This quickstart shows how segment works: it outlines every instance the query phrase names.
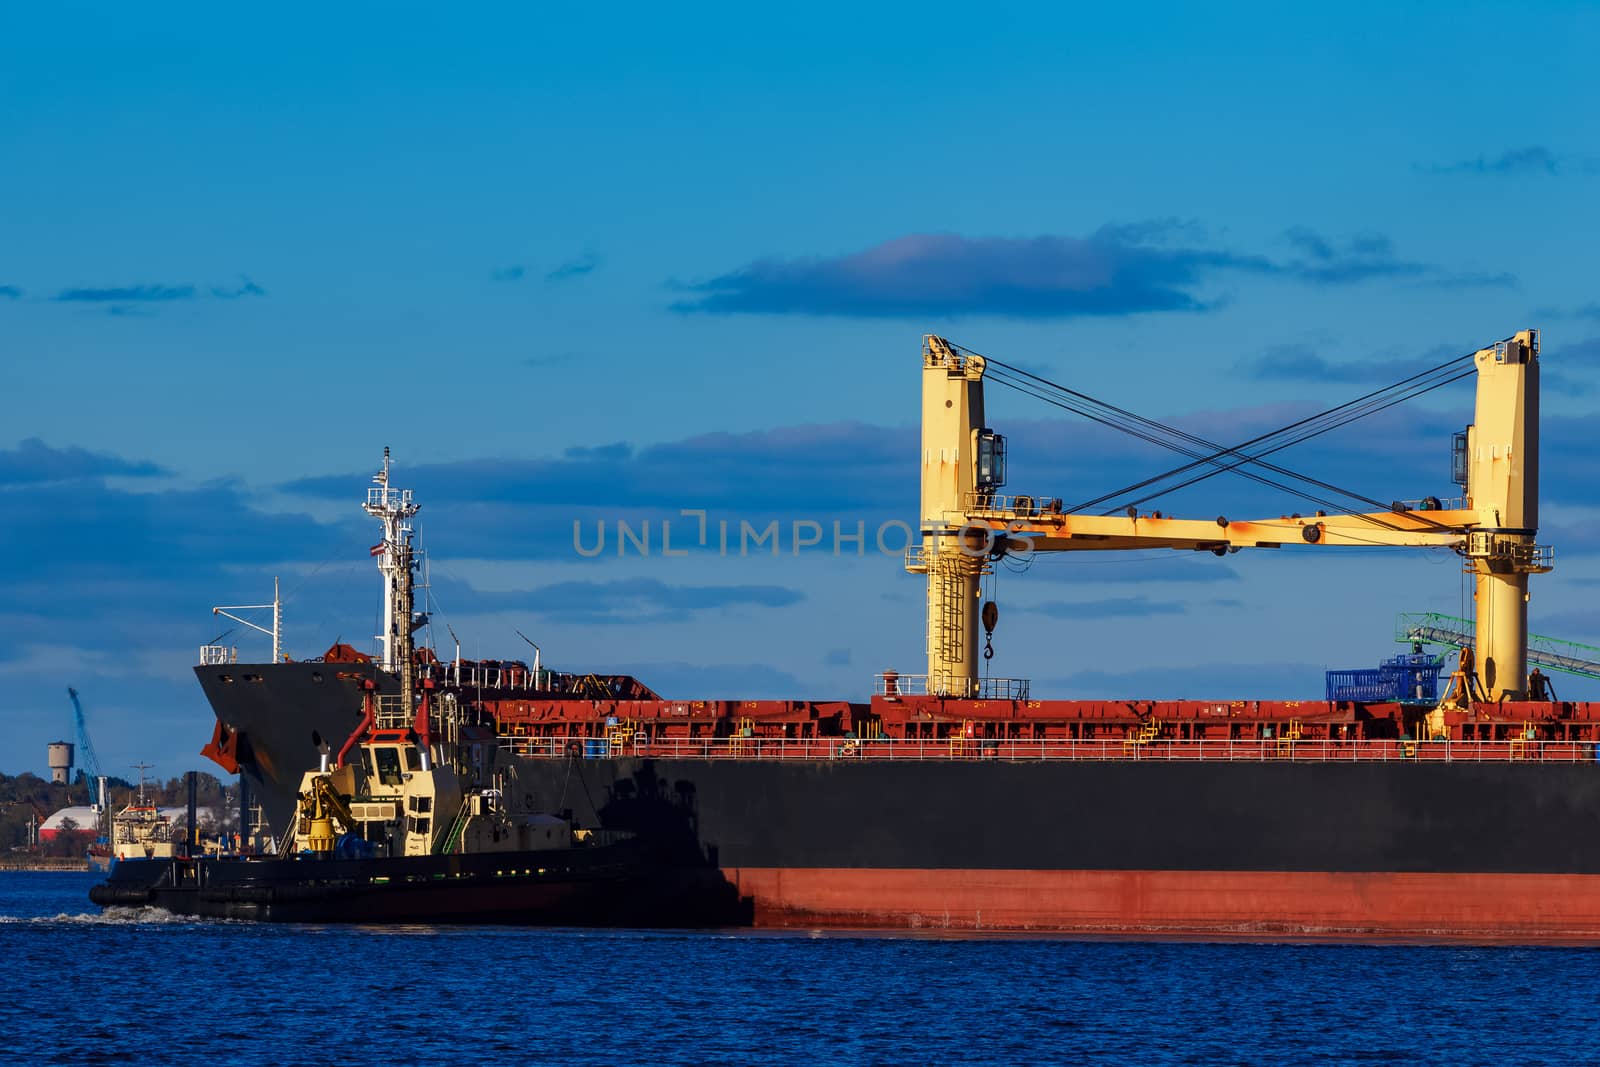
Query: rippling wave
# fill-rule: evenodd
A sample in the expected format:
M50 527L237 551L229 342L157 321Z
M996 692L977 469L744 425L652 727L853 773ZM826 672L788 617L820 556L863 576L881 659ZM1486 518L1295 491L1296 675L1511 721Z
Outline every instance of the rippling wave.
M1403 945L1265 945L927 936L914 932L717 931L537 930L507 928L299 926L192 920L150 908L95 910L85 902L94 875L0 873L0 1063L407 1064L637 1063L1110 1064L1302 1064L1506 1065L1600 1063L1600 950Z

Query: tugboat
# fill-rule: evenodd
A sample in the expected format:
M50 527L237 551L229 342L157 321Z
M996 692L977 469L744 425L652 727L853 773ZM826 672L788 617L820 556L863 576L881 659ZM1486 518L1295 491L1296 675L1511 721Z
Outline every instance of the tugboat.
M500 788L462 790L450 768L409 763L396 753L419 750L380 734L359 748L373 775L351 764L333 770L308 772L296 822L279 856L192 856L180 845L176 855L119 858L106 881L90 889L90 900L101 906L155 906L179 914L260 921L387 923L496 923L529 925L703 927L749 924L749 903L694 851L693 840L581 829L556 814L513 811Z
M675 806L663 799L650 807L655 817L635 830L583 828L563 813L540 809L510 761L501 762L495 731L448 693L436 701L435 682L414 674L412 590L416 566L411 541L409 496L386 489L387 459L372 505L384 516L389 557L388 636L402 667L398 694L380 694L371 679L362 684L360 724L336 751L318 735L319 766L302 774L293 823L269 854L201 855L193 835L180 844L165 824L139 822L146 806L133 805L117 818L117 860L107 880L91 889L90 900L102 906L157 906L179 914L265 921L391 923L488 923L601 926L724 926L749 924L750 906L697 843L691 810L663 818Z

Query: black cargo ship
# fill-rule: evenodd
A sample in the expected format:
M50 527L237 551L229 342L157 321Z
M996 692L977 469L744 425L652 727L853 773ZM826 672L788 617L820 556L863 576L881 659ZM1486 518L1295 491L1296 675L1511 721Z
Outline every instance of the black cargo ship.
M1536 544L1538 332L1528 331L1418 377L1422 382L1479 374L1477 423L1455 441L1461 500L1426 499L1379 513L1195 522L1160 515L1083 516L1052 501L996 493L1004 440L981 424L985 367L1003 366L930 337L924 351L924 544L906 564L929 578L929 675L880 674L871 700L663 700L632 679L548 674L537 663L441 661L426 650L397 660L393 633L377 658L337 645L318 662L242 666L213 653L196 674L219 720L206 753L256 787L276 820L293 804L285 773L313 758L315 731L334 736L356 727L355 691L369 684L388 694L413 670L480 718L533 803L606 829L647 834L688 826L699 849L752 904L755 923L1275 936L1424 937L1536 940L1600 938L1600 704L1559 700L1527 670L1526 577L1551 569L1549 550ZM1219 554L1254 546L1430 545L1458 553L1478 582L1478 624L1442 699L1425 703L1363 699L1057 700L1035 698L1022 680L977 678L977 576L1026 535L1042 550L1184 548ZM406 594L385 548L386 602ZM1252 458L1233 448L1201 460L1238 466ZM963 560L961 548L975 539L985 556Z

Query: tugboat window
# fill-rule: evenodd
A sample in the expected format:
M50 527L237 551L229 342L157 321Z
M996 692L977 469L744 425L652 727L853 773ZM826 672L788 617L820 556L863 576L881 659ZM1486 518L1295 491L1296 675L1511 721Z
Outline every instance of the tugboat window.
M417 748L407 746L404 750L405 754L406 769L409 771L414 771L418 770L420 765Z
M385 746L375 750L378 777L382 784L396 786L401 784L401 773L399 751L396 747Z

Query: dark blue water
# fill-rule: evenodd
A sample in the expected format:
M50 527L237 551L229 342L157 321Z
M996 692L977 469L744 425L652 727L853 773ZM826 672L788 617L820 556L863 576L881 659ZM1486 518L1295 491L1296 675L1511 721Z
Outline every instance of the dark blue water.
M372 1064L403 1063L746 1063L1475 1064L1600 1063L1600 950L1399 946L1272 946L789 934L538 931L502 928L333 928L181 920L154 910L102 913L86 901L92 874L0 873L0 1061L25 1063Z

